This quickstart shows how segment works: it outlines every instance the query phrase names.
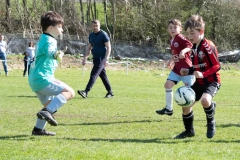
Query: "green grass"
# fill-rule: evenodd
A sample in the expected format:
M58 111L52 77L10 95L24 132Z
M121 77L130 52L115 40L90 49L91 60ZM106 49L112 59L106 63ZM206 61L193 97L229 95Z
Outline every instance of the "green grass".
M174 103L174 112L173 116L159 116L154 111L165 106L165 94L163 86L166 80L167 76L157 76L162 71L158 70L147 71L141 70L129 70L129 74L127 77L123 67L116 71L111 70L107 72L111 82L115 97L111 99L104 99L106 92L99 78L89 94L89 99L83 99L78 95L59 110L55 117L60 125L55 128L47 124L46 130L57 132L56 137L41 137L31 136L31 130L35 124L36 114L41 108L39 101L28 85L27 78L22 78L22 70L14 70L9 73L10 77L0 76L0 84L1 88L0 95L1 99L0 104L0 159L8 160L37 159L43 160L48 159L104 159L137 160L172 159L176 160L181 159L192 159L196 160L209 159L213 160L226 159L239 159L240 155L239 119L240 113L239 82L240 72L235 70L221 71L222 77L222 87L214 99L217 103L216 119L217 123L217 132L213 139L206 139L206 126L205 115L203 110L199 103L194 107L195 118L194 123L196 133L196 137L179 140L172 139L183 130L181 114L181 108ZM89 70L86 71L84 77L82 77L81 69L75 68L67 69L58 69L56 72L56 77L70 85L76 90L80 89L84 89L89 77ZM174 90L181 85L180 83Z

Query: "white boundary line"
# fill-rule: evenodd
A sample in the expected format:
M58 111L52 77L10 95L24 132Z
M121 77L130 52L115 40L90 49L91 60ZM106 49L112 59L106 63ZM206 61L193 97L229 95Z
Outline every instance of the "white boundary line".
M126 75L128 75L128 69L129 63L131 65L134 63L127 61L122 61L124 62L113 63L109 63L109 65L122 64L126 64ZM82 75L84 78L85 70L85 66L82 66ZM87 60L86 64L92 64L92 62L88 61ZM76 60L76 62L80 62L81 64L82 60Z
M163 76L165 75L164 71L165 73L166 63L169 61L167 60L159 60L160 63L163 63L162 73L158 75Z

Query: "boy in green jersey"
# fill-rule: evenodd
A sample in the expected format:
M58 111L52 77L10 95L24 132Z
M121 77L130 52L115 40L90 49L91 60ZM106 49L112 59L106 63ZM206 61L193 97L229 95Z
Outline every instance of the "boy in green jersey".
M54 77L54 73L59 62L61 63L64 52L57 50L57 42L56 38L61 35L63 31L62 26L64 22L63 18L57 13L52 11L48 11L41 16L41 25L43 33L40 37L39 41L36 46L36 50L35 61L31 65L31 67L28 81L31 88L36 94L38 98L43 106L43 109L37 113L37 120L32 132L32 135L54 136L57 133L46 131L45 128L47 122L55 127L58 124L52 114L54 113L61 107L69 100L73 98L75 94L74 90L69 86L63 82L59 80Z

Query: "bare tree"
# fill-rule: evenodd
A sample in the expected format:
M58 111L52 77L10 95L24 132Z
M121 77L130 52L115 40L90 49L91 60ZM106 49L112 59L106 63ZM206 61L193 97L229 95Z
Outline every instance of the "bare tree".
M83 4L82 0L79 0L80 5L80 9L82 21L83 27L85 23L84 19L84 15Z
M11 32L12 31L11 24L11 18L10 13L11 15L11 9L10 0L6 0L6 23L4 23L7 28L8 32Z

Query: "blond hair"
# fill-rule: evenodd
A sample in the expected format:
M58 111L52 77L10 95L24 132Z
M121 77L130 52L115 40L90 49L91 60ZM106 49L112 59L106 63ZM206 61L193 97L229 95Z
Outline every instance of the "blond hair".
M205 30L205 22L204 22L202 17L199 15L192 15L186 22L184 26L184 29L186 32L187 28L193 29L193 28L199 31L201 30Z

